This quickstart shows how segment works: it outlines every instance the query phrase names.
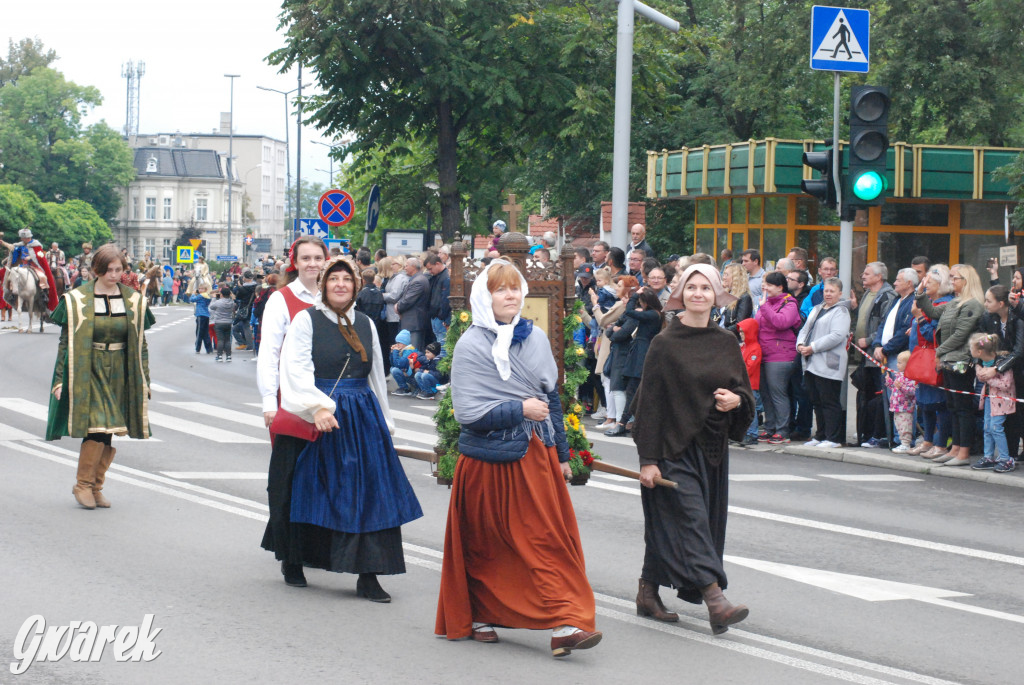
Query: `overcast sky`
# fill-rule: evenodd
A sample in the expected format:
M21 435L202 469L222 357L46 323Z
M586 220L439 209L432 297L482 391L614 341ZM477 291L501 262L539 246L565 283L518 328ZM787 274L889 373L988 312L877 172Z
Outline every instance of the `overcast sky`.
M60 56L53 66L74 83L98 87L104 102L89 115L87 124L103 119L114 129L123 132L126 112L126 79L121 76L122 64L132 59L145 61L145 73L140 82L139 134L162 132L212 132L219 124L220 112L230 110L230 85L224 74L240 74L234 89L235 134L262 134L283 140L285 135L284 96L256 89L257 85L288 91L296 87L296 73L280 74L263 59L284 42L277 30L281 0L176 0L168 3L149 0L5 0L0 9L0 51L6 59L8 40L36 37ZM302 174L305 179L326 184L328 164L327 148L309 141L329 141L311 127L304 127L302 138ZM295 155L295 120L292 108L289 129L293 174ZM305 84L313 81L304 73Z

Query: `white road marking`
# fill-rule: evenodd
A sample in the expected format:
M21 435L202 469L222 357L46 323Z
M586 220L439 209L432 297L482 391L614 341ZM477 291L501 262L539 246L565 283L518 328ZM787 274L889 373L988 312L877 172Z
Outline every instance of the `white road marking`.
M181 480L266 480L268 476L267 472L183 472L161 471L162 474L170 478Z
M47 421L48 407L39 403L34 402L20 398L0 398L0 408L24 415L36 420ZM113 440L119 442L125 442L133 439L125 435L123 436L113 436ZM162 442L159 438L150 437L146 439L153 442ZM28 438L18 438L21 439L36 439L41 436L36 435L29 435Z
M818 482L813 478L803 477L794 475L780 474L729 474L729 480L735 482Z
M865 661L843 655L731 628L730 633L731 639L723 639L675 626L658 623L602 606L596 606L598 614L646 629L662 632L710 646L721 648L861 685L885 685L885 681L737 642L737 638L764 643L780 649L802 653L850 666L931 685L955 685L953 682ZM270 518L266 514L233 506L174 488L162 486L159 482L169 482L177 488L187 489L242 503L262 511L268 511L266 505L190 485L145 472L114 464L108 472L108 479L122 482L236 515L265 523ZM54 455L14 443L9 445L17 451L73 468L77 467L77 461ZM404 542L403 547L406 551L438 559L443 557L442 552ZM633 610L633 602L621 598L595 593L596 600ZM410 564L440 572L442 564L408 555L405 560ZM694 626L706 627L706 622L681 615L681 621ZM150 482L126 475L122 472L156 481ZM76 453L56 448L60 451L77 457Z
M437 443L437 436L400 428L396 428L393 437L432 447Z
M4 441L21 440L34 440L39 438L41 436L26 432L5 424L0 424L0 442Z
M435 427L436 425L432 418L409 412L402 411L393 409L392 407L391 412L394 418L414 423Z
M207 417L213 417L265 430L265 423L262 415L251 412L242 412L202 402L161 402L161 404L200 414Z
M822 478L853 482L903 482L907 481L914 482L922 481L924 479L904 476L893 474L866 474L862 475L850 474L837 474L833 475L825 474L817 474Z
M206 440L221 443L269 444L269 439L258 438L202 424L198 424L193 421L150 411L149 418L151 424L192 435L201 440Z
M772 562L725 555L726 561L798 582L804 583L868 601L888 601L911 600L1013 622L1024 623L1024 616L948 601L948 597L967 597L972 595L967 593L904 583L869 577L822 570Z
M597 478L619 482L625 482L638 483L637 479L619 475L601 472L592 469L590 476L593 478Z
M172 389L162 385L156 383L150 382L150 389L155 392L165 393L172 394L177 394L178 391Z

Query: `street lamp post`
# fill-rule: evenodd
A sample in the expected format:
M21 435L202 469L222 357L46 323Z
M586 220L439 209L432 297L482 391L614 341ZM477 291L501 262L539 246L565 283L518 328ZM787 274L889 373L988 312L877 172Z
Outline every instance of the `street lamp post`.
M343 142L339 144L331 144L320 141L311 141L312 143L321 145L327 147L332 151L329 153L330 179L328 185L328 189L333 189L333 150L338 147L341 147L347 143ZM321 168L320 171L324 171Z
M289 119L288 96L297 91L301 91L301 66L300 64L299 77L299 86L288 91L282 91L277 89L260 86L256 88L266 91L278 93L284 96L286 131L285 137L288 186L290 188L291 184L290 146L289 143ZM289 218L293 219L292 224L294 227L294 219L298 218L299 213L301 209L299 204L300 200L300 181L296 181L296 201L292 208L294 214ZM297 148L301 148L301 106L297 111L297 121L296 125L298 138Z
M231 255L232 200L233 194L233 179L234 175L233 152L233 85L234 79L241 76L237 74L225 74L224 76L230 79L230 98L229 131L228 181L228 206L227 229L227 254Z

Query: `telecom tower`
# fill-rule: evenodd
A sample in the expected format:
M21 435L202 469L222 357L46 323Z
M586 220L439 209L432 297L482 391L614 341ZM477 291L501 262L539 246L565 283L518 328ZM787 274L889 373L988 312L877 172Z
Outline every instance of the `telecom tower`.
M126 138L137 137L139 129L139 104L141 79L145 72L145 63L140 59L137 63L130 60L122 66L122 77L127 79L127 99L125 133Z

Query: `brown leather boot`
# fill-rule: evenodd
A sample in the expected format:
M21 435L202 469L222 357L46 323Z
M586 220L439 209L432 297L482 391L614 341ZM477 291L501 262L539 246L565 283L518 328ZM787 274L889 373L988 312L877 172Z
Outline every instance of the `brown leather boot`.
M72 493L79 504L85 508L93 509L97 506L93 493L93 487L97 466L101 457L104 446L103 444L92 440L84 440L81 445L77 473L77 482L73 488Z
M638 593L636 598L637 616L650 617L658 621L667 622L678 622L679 618L678 614L667 611L660 598L658 585L640 577Z
M733 605L726 598L716 582L702 589L704 600L709 612L709 620L714 635L720 635L728 630L728 626L744 620L749 615L749 609L743 605Z
M100 508L110 508L111 504L109 500L102 495L102 490L105 479L105 473L109 468L116 454L115 448L104 445L104 448L97 466L92 491L96 506Z

